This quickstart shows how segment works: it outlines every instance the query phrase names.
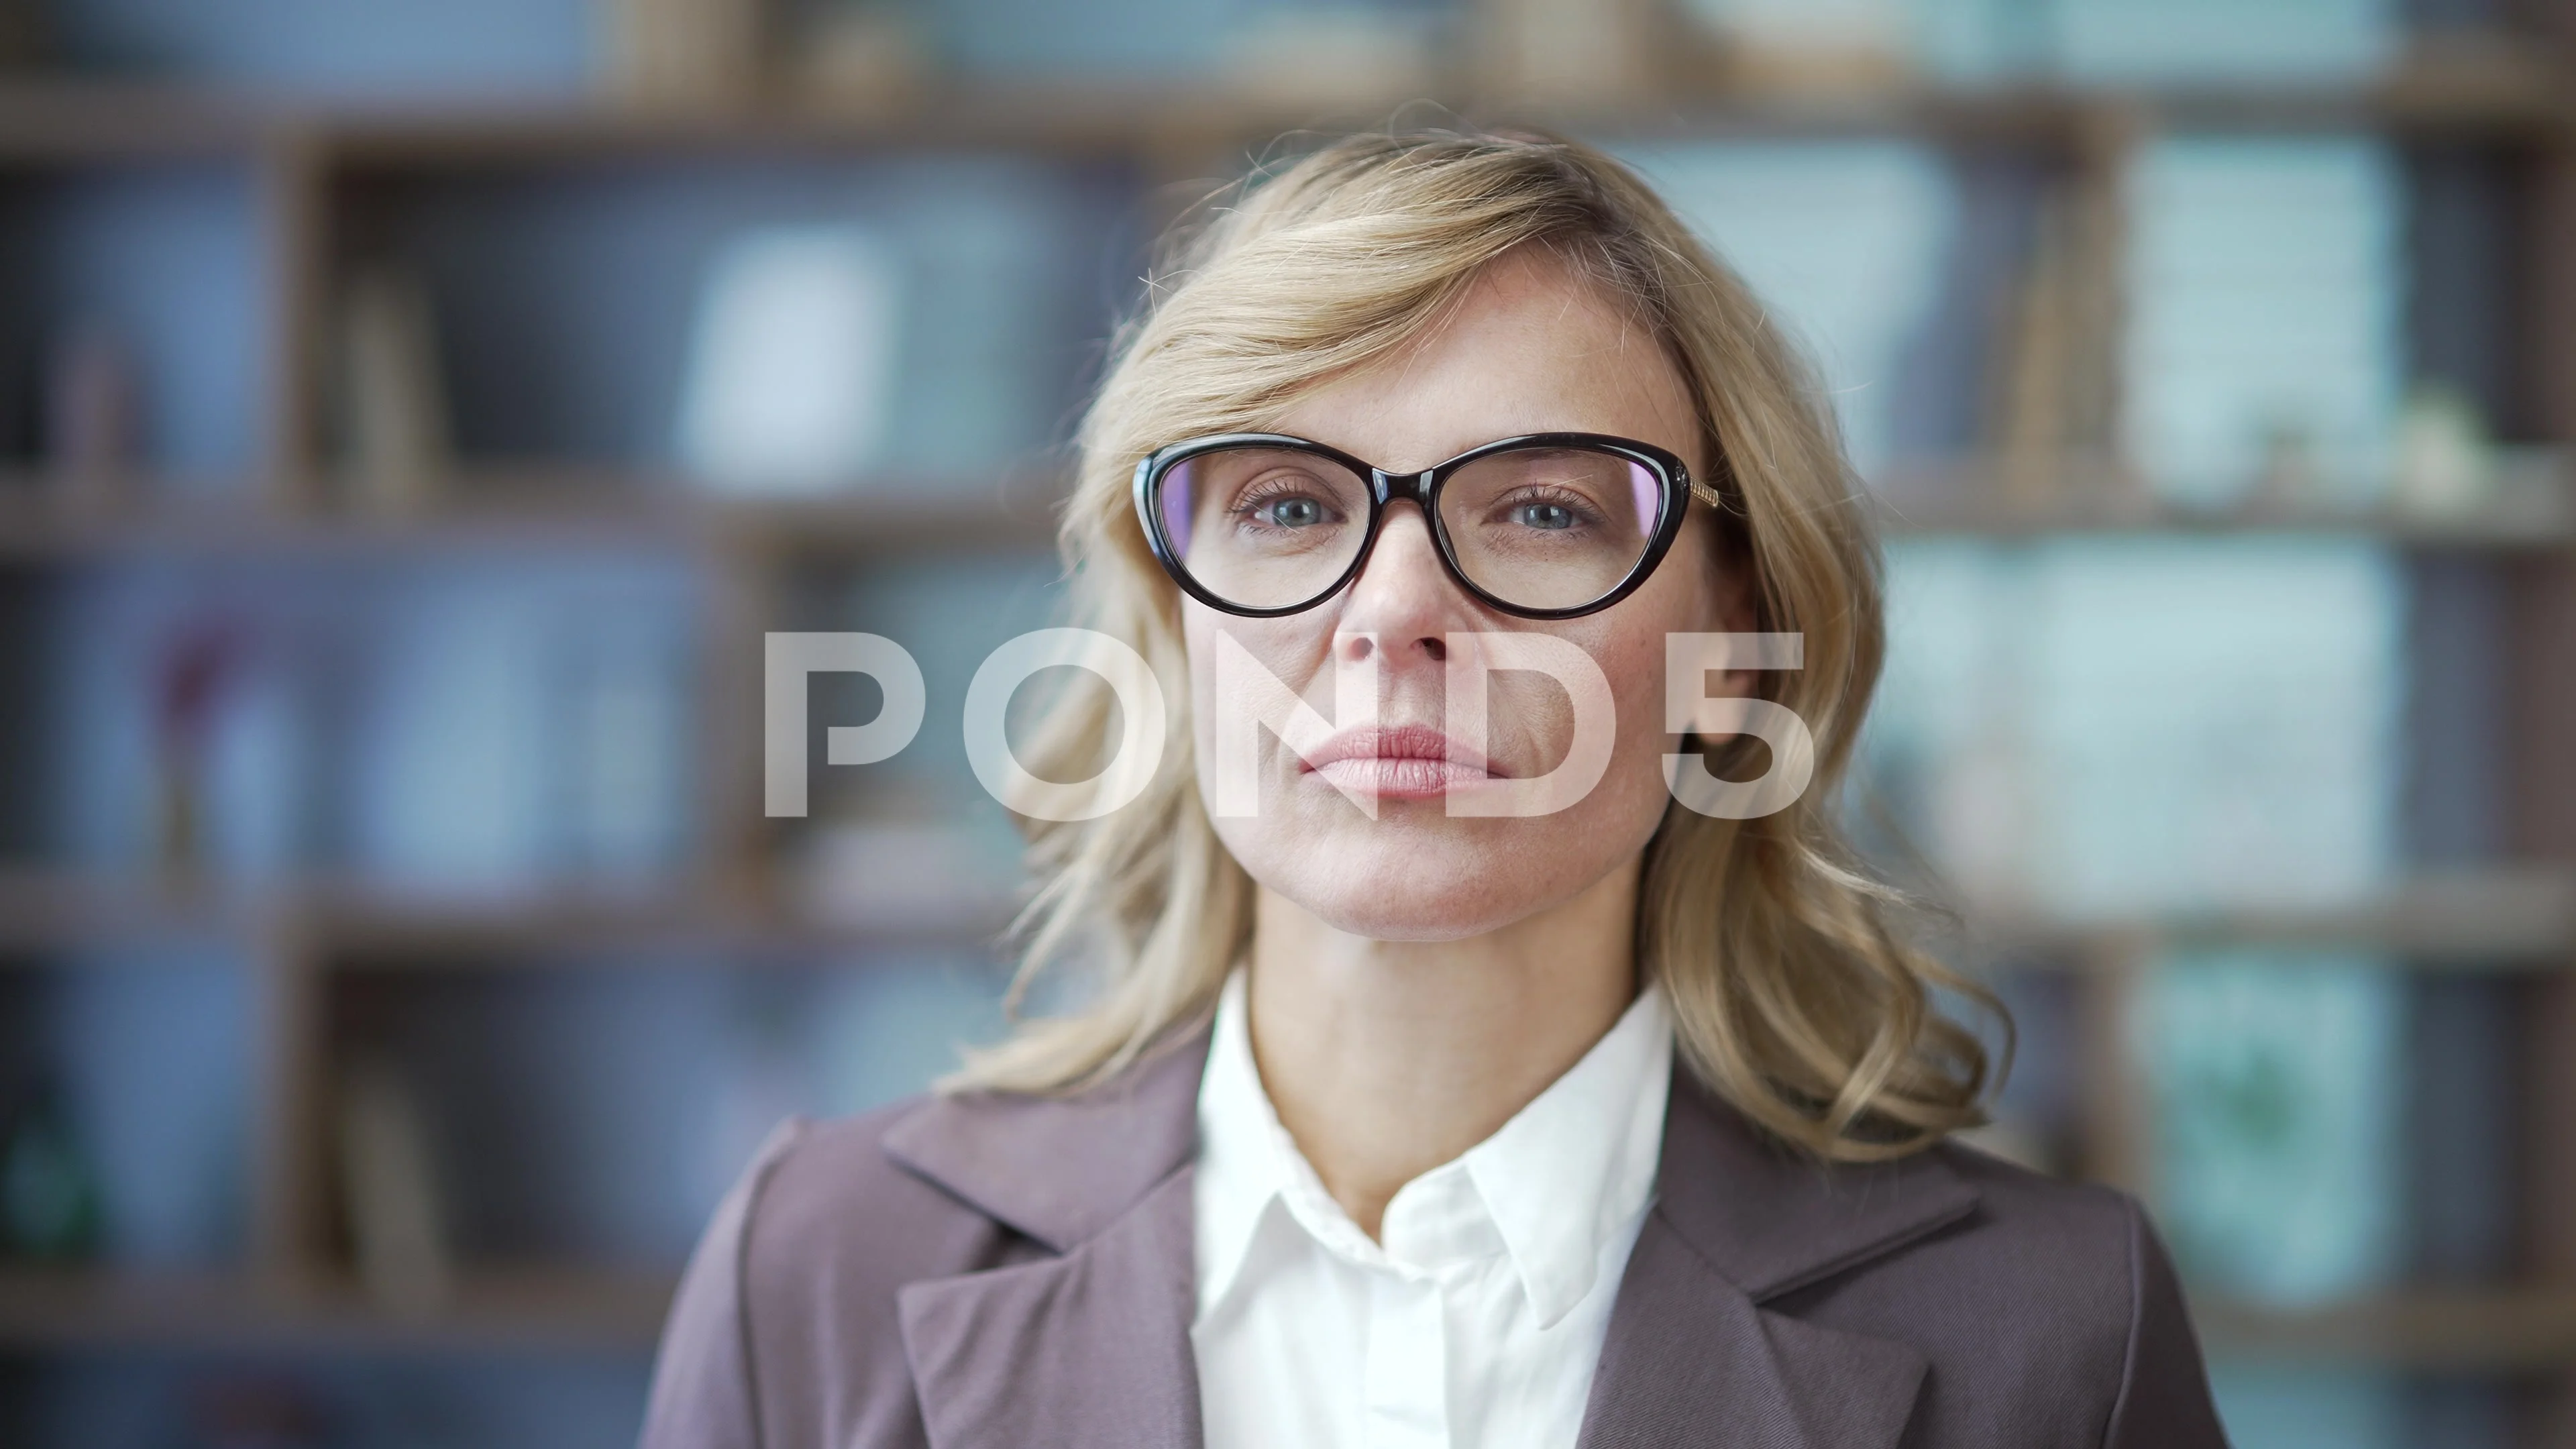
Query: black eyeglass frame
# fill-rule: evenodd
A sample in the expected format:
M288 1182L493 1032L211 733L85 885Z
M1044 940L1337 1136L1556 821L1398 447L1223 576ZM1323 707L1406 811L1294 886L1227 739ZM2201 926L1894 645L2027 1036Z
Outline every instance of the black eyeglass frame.
M1499 611L1519 617L1546 620L1580 617L1611 607L1629 595L1651 575L1678 536L1693 493L1686 464L1675 454L1650 444L1610 435L1575 432L1549 432L1514 436L1485 443L1417 473L1393 474L1337 449L1292 435L1249 432L1203 436L1159 448L1139 461L1133 475L1133 498L1152 554L1181 589L1207 606L1241 617L1283 617L1314 608L1350 584L1365 569L1392 503L1409 499L1421 509L1439 557L1450 577L1470 596ZM1510 603L1479 586L1462 569L1437 505L1442 486L1462 467L1497 453L1532 449L1568 449L1608 454L1647 468L1657 479L1664 495L1655 532L1625 578L1605 594L1577 606L1544 610ZM1299 603L1269 608L1241 605L1214 595L1192 576L1169 539L1158 503L1162 482L1172 467L1205 454L1248 446L1300 452L1325 459L1369 480L1370 508L1362 544L1345 570L1323 589Z

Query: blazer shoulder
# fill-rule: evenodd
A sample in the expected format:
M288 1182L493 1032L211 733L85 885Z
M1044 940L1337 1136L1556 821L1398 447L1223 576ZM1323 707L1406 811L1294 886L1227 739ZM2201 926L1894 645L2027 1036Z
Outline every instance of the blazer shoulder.
M2105 1185L2073 1181L2044 1174L1956 1140L1945 1140L1928 1150L1953 1173L1976 1190L1980 1201L1974 1224L1988 1232L2038 1235L2080 1251L2101 1251L2122 1244L2138 1205L2129 1194Z
M692 1259L664 1333L645 1441L648 1446L821 1443L918 1444L923 1437L902 1338L896 1294L909 1283L1011 1262L1017 1248L1007 1230L898 1163L884 1145L887 1134L931 1107L931 1098L917 1097L839 1120L790 1119L775 1131L714 1215Z
M2133 1313L2138 1237L2149 1229L2142 1209L2131 1195L2104 1185L2053 1178L1960 1143L1946 1142L1930 1149L1948 1170L1976 1192L1976 1209L1953 1228L1917 1249L1944 1277L1989 1284L2026 1310L2016 1317L2019 1329L2038 1340L2097 1357L2113 1355L2128 1333Z
M1979 1196L1976 1212L1907 1255L1899 1276L1916 1278L1914 1298L1935 1285L1954 1304L1953 1341L1973 1348L1977 1364L1951 1366L1952 1387L2012 1381L2025 1393L2053 1380L2059 1407L2072 1411L2065 1442L2109 1445L2224 1446L2199 1345L2169 1255L2146 1210L2132 1195L2109 1187L2051 1178L1959 1143L1945 1143L1930 1150Z
M1002 1235L990 1218L909 1168L887 1149L888 1136L936 1105L936 1098L916 1095L866 1113L836 1119L796 1120L784 1145L773 1151L745 1219L745 1291L754 1308L775 1310L825 1295L832 1302L808 1304L809 1308L846 1308L854 1301L884 1300L890 1315L892 1292L908 1282L991 1266Z

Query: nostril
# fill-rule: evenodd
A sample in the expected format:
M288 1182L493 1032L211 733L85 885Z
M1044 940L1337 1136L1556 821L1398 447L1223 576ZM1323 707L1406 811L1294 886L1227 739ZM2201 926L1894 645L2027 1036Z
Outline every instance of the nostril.
M1374 650L1374 636L1364 632L1354 632L1344 636L1342 651L1348 660L1354 663L1368 661Z
M1419 641L1427 656L1435 662L1445 662L1447 650L1445 640L1436 636L1426 636Z

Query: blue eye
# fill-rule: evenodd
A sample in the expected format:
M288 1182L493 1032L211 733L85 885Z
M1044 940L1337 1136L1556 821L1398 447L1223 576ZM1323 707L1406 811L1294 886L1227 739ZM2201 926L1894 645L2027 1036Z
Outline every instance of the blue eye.
M1573 512L1562 504L1535 502L1521 505L1512 511L1514 521L1528 527L1546 530L1561 530L1571 528L1575 522Z
M1323 509L1316 500L1309 498L1288 498L1278 500L1264 507L1261 512L1267 515L1266 521L1279 526L1293 528L1309 526L1323 521Z

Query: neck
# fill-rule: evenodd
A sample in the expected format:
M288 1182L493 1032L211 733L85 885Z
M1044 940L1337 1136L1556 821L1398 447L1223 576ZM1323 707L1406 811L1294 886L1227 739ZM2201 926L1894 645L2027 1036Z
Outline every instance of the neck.
M1341 932L1267 889L1257 899L1249 988L1251 1041L1263 1084L1284 1126L1329 1192L1362 1230L1376 1238L1386 1205L1404 1183L1459 1156L1497 1130L1574 1064L1617 1022L1636 994L1633 927L1639 869L1634 862L1561 905L1487 935L1442 942L1385 942Z

